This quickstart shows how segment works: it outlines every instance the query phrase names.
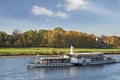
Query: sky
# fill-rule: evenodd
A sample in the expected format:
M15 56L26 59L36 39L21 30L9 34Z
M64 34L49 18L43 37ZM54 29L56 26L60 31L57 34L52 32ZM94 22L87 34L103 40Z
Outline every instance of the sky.
M0 31L3 31L9 34L10 34L16 29L22 32L24 32L30 30L48 29L52 30L56 27L60 27L67 31L72 30L81 32L85 32L89 34L94 34L99 36L102 35L110 36L111 35L115 35L120 36L120 0L0 0Z

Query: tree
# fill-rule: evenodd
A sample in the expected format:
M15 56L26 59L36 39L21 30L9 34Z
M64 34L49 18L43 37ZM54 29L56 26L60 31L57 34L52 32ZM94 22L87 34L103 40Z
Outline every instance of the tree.
M75 47L82 47L84 48L97 47L96 38L97 37L93 34L90 34L90 35L86 33L74 31L66 31L61 28L62 27L58 27L56 28L52 29L54 30L49 30L41 29L37 31L38 30L30 30L23 33L20 32L22 31L17 30L17 29L13 31L14 32L10 35L7 34L7 33L0 31L0 47L53 47L57 48L64 47L70 47L72 45ZM116 48L120 46L120 37L116 36L106 36L102 35L101 37L98 37L102 43L106 44L111 47ZM103 45L102 47L104 47Z
M24 46L28 46L32 47L36 46L37 36L37 31L29 30L31 31L28 31L22 34L23 42L24 42Z
M5 47L6 45L6 43L8 35L4 32L1 31L0 34L0 47Z

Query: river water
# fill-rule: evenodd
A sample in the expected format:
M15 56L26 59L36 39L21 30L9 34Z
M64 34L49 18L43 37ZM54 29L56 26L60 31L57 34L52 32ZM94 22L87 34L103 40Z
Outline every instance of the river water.
M45 68L29 69L26 68L28 57L15 57L13 58L0 58L0 80L120 80L120 63L109 64L99 65L86 66L82 66L76 67L78 66L70 67L63 67ZM120 60L120 55L117 55L118 60Z

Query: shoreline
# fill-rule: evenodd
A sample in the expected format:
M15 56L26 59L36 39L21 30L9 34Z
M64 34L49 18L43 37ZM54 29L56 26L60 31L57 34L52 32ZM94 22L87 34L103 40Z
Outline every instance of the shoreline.
M36 55L14 55L16 56L10 55L12 56L0 56L0 58L10 58L23 57L36 57ZM59 56L57 55L40 55L41 57L44 56Z
M0 56L0 58L10 58L23 57L32 57L36 55L19 55L11 56L13 55L9 56Z
M30 55L0 55L0 58L10 58L23 57L34 57L38 54L32 55L28 54ZM119 53L105 53L103 54L110 55L116 55L114 54L119 55L120 55L120 51ZM39 55L42 56L57 56L59 55L55 55L49 54L50 55L46 54L48 55L42 54Z

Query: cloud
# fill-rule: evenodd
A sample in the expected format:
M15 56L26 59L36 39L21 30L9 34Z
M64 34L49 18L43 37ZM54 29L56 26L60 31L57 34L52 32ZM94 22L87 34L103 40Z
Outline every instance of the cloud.
M93 13L93 14L105 17L115 18L114 19L116 18L116 20L119 16L120 18L120 14L119 13L114 11L115 10L111 10L111 9L104 6L102 6L96 3L91 2L89 5L90 5L90 9L87 11Z
M70 12L71 11L75 11L84 10L88 12L89 13L90 13L101 16L106 17L118 18L116 17L120 16L119 13L118 13L114 11L109 8L106 7L106 4L105 6L101 5L98 3L93 1L87 0L65 0L65 4L61 6L65 8L65 10Z
M57 11L56 16L63 18L67 18L69 15L63 12L58 12Z
M64 0L66 1L65 8L67 11L71 11L81 9L88 9L89 8L88 5L87 1L83 0Z
M55 12L53 12L53 11L46 8L37 6L33 6L32 11L34 14L40 16L41 15L45 15L51 17L57 17L66 18L70 15L64 12L59 11Z
M61 4L59 4L55 7L59 7L57 8L61 7Z
M33 6L32 12L36 15L46 15L51 17L51 16L55 15L52 11L47 9L43 7L35 6Z

